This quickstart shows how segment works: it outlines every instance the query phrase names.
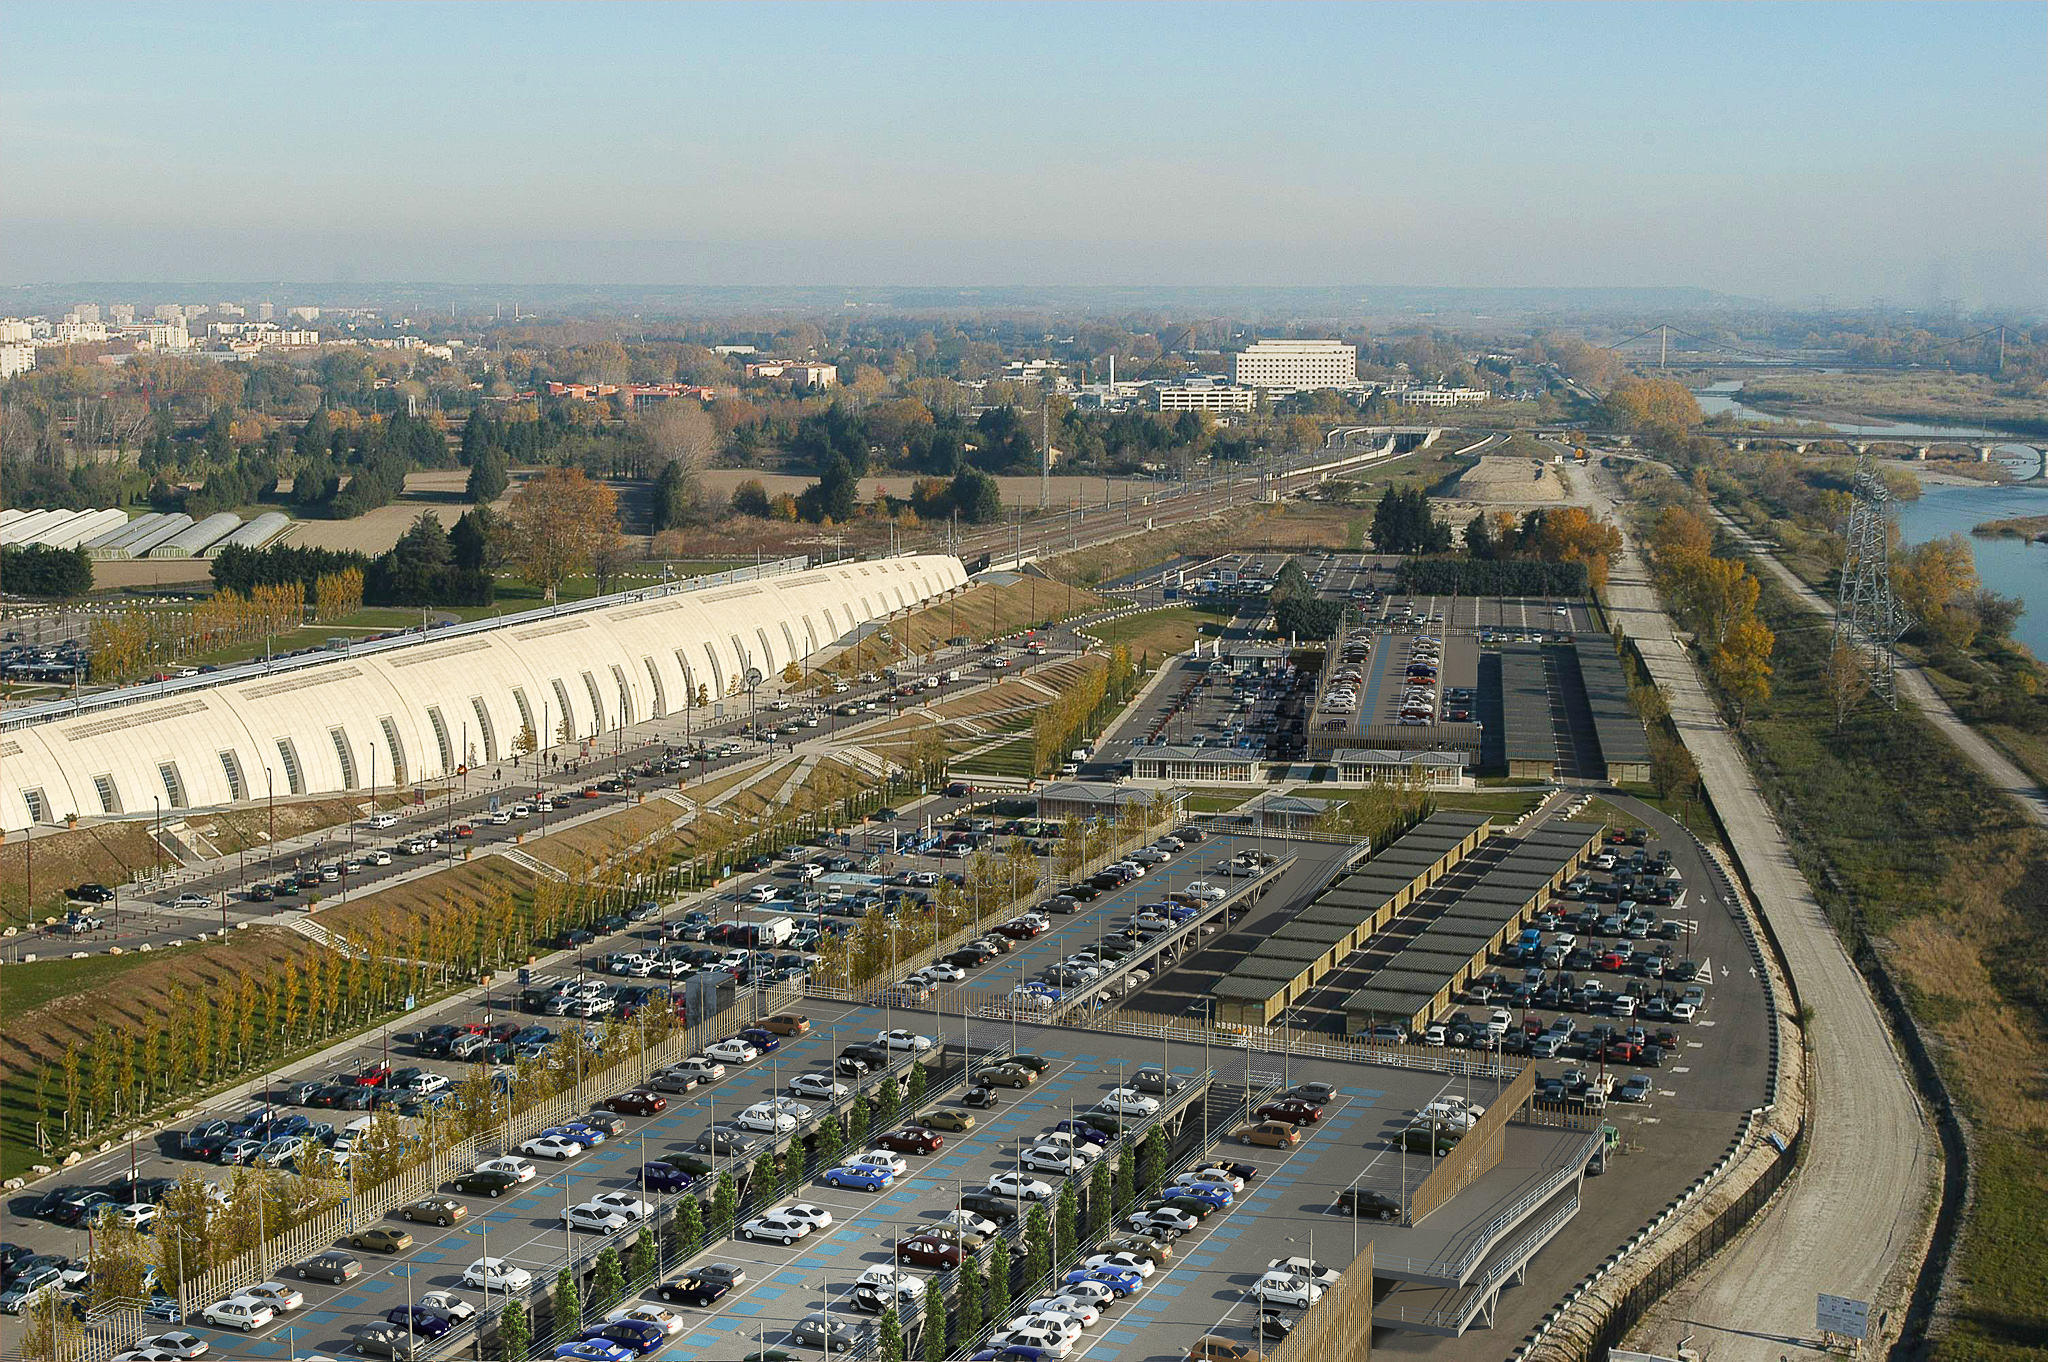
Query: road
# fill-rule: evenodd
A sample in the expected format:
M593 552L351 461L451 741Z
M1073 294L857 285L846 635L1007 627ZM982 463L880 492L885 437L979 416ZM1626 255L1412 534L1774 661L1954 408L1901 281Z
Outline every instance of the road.
M1815 1293L1826 1292L1870 1301L1875 1310L1896 1306L1909 1287L1921 1218L1931 1210L1937 1165L1935 1141L1880 1011L1798 868L1788 844L1649 583L1646 567L1630 536L1609 578L1609 612L1640 651L1693 757L1784 956L1802 1003L1814 1010L1805 1032L1812 1060L1805 1153L1799 1171L1746 1235L1659 1303L1641 1328L1643 1348L1670 1354L1685 1335L1719 1362L1776 1362L1794 1348L1818 1349L1814 1317ZM1588 470L1582 495L1595 510L1610 515L1618 492L1605 470Z
M1895 674L1898 691L1947 737L1989 783L2015 800L2038 826L2048 827L2048 792L1955 714L1919 665L1901 659ZM1750 553L1756 562L1808 609L1831 616L1835 608L1775 557L1771 546L1753 536L1716 508L1714 514L1724 530Z

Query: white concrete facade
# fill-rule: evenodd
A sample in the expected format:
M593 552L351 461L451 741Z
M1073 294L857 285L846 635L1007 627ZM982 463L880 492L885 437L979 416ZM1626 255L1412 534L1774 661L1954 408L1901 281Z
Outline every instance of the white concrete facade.
M1308 390L1351 387L1357 385L1356 348L1337 340L1270 340L1256 342L1231 357L1231 381L1239 386L1287 390Z
M18 710L0 718L0 827L11 830L65 819L205 807L280 795L338 793L450 776L460 767L511 759L518 735L530 725L546 748L568 739L583 740L628 724L681 714L686 696L703 689L715 703L736 691L750 666L770 675L843 639L868 621L924 604L966 585L966 572L952 556L928 555L849 563L695 589L684 584L614 597L603 605L533 612L267 669L260 662L197 678Z

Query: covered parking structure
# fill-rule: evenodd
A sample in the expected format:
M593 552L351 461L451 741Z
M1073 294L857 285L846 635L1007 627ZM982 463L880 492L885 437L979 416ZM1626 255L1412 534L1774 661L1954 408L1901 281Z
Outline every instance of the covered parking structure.
M1510 644L1501 649L1501 678L1503 739L1509 778L1550 779L1555 775L1558 760L1551 701L1543 656L1538 646Z
M1647 736L1642 722L1631 709L1627 676L1609 638L1594 634L1576 639L1575 651L1592 718L1595 740L1610 783L1618 784L1647 782L1650 778Z
M1219 1020L1263 1026L1274 1022L1444 874L1495 832L1490 816L1459 811L1436 814L1402 835L1357 871L1334 882L1244 958L1213 988Z
M1444 1012L1465 984L1484 971L1491 958L1599 847L1603 826L1584 822L1549 824L1541 840L1531 835L1516 839L1508 855L1476 883L1462 891L1341 1005L1349 1033L1358 1034L1379 1025L1400 1024L1414 1035ZM1406 1003L1417 1005L1403 1017L1393 1015Z

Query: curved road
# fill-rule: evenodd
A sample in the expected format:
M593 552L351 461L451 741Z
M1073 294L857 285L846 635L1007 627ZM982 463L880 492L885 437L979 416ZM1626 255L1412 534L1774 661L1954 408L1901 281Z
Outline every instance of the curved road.
M1900 1318L1938 1174L1935 1142L1882 1015L1793 859L1791 850L1648 581L1647 570L1630 539L1612 570L1608 595L1612 617L1636 643L1696 763L1782 951L1801 1000L1815 1012L1807 1033L1811 1061L1806 1146L1801 1168L1747 1233L1663 1300L1643 1323L1641 1347L1671 1356L1683 1337L1718 1362L1778 1362L1792 1348L1818 1348L1814 1309L1819 1291L1866 1300ZM1611 512L1617 493L1604 470L1586 469L1579 499L1601 513Z

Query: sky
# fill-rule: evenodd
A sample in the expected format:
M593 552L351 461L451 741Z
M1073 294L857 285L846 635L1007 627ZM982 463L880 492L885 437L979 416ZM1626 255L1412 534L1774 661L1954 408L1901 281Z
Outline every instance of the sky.
M2048 306L2048 4L1023 4L104 4L0 4L0 284L75 280L408 280L465 283L1692 286L1797 304L1957 297L1970 306Z

